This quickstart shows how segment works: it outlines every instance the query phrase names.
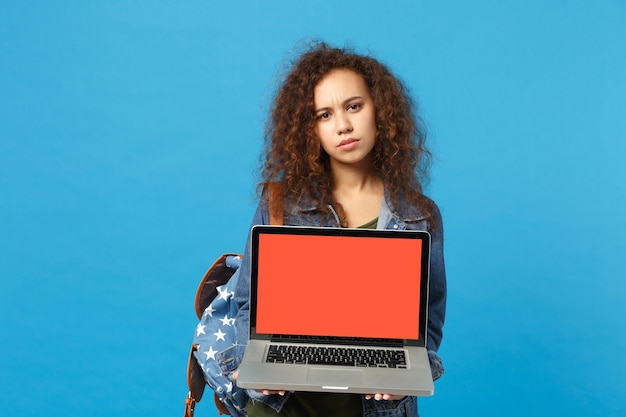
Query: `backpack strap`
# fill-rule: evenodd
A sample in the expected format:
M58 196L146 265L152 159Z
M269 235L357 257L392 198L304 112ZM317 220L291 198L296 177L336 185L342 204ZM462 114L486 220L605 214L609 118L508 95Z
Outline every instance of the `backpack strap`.
M270 225L282 225L284 217L284 204L283 187L281 182L270 182L268 186L269 186L269 203Z
M194 344L192 346L189 354L187 372L187 380L189 391L185 402L186 404L184 417L193 417L196 402L202 398L206 384L203 376L202 369L194 357L194 352L198 350L198 345Z

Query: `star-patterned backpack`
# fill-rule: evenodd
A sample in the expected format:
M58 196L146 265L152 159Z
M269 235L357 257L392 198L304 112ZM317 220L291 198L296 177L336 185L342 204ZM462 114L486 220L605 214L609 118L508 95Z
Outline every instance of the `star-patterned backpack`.
M246 416L244 408L247 401L245 390L239 388L223 375L216 361L216 354L232 346L236 340L234 325L237 309L233 297L237 283L238 271L242 261L242 256L234 253L226 253L219 257L206 272L197 290L195 300L195 309L199 322L196 328L187 366L187 379L189 390L186 401L184 417L193 417L195 405L202 397L207 383L214 392L214 400L219 413L238 417ZM269 183L270 224L283 224L283 206L282 183Z
M215 403L220 414L235 416L242 415L240 401L245 405L246 394L223 375L216 361L215 354L235 344L234 318L237 313L233 297L237 280L237 271L242 258L239 254L229 253L219 257L205 274L196 293L195 304L196 313L200 321L196 327L192 346L189 357L187 375L189 391L185 416L189 417L193 416L195 404L202 398L206 383L214 392Z

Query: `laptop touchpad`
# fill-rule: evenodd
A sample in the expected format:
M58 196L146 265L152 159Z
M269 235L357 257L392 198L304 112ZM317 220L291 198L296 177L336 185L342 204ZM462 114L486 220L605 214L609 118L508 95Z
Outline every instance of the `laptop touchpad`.
M360 370L343 370L324 368L309 368L308 373L307 380L313 383L325 385L330 385L338 387L347 387L361 384L363 380L363 372Z

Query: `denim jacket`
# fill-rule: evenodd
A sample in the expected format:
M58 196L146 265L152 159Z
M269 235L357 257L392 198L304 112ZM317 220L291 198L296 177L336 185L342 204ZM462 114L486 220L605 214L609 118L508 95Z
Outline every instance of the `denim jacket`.
M446 306L446 281L443 250L443 230L441 217L438 209L433 202L433 219L426 217L416 208L401 201L397 207L393 207L386 189L378 220L378 229L407 230L425 230L431 233L431 247L427 346L433 379L437 379L443 374L443 367L437 351L441 342ZM250 257L250 235L244 254L244 260L239 271L239 279L236 291L235 300L239 310L235 322L237 337L237 344L216 356L225 375L231 375L239 367L248 339L249 313ZM302 201L298 205L290 204L286 197L284 225L302 226L340 227L339 218L330 206L331 211L334 215L329 217L323 214L310 200ZM367 400L363 399L364 417L417 417L417 402L415 397L407 397L400 401ZM273 395L263 395L253 390L248 390L248 394L254 401L262 401L279 412L289 396L289 392L285 396ZM269 213L267 202L259 204L251 225L262 225L269 224Z

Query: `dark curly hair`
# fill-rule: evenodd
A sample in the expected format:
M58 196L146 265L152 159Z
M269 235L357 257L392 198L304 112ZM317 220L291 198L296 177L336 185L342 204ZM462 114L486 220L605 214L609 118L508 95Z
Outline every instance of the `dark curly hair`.
M426 135L421 121L414 112L414 104L404 84L384 65L370 56L357 54L351 49L334 48L322 42L314 42L295 60L276 94L266 128L264 158L259 189L263 196L270 182L282 182L285 193L293 197L293 203L297 203L306 196L315 200L321 210L326 211L329 204L333 205L342 216L341 206L334 201L332 195L333 182L328 154L323 150L315 133L314 89L321 80L333 70L348 69L360 74L365 81L375 105L377 130L376 143L372 151L374 169L380 176L389 192L392 203L396 205L399 195L416 206L426 215L431 215L431 202L423 195L422 186L427 180L431 154L425 146Z

